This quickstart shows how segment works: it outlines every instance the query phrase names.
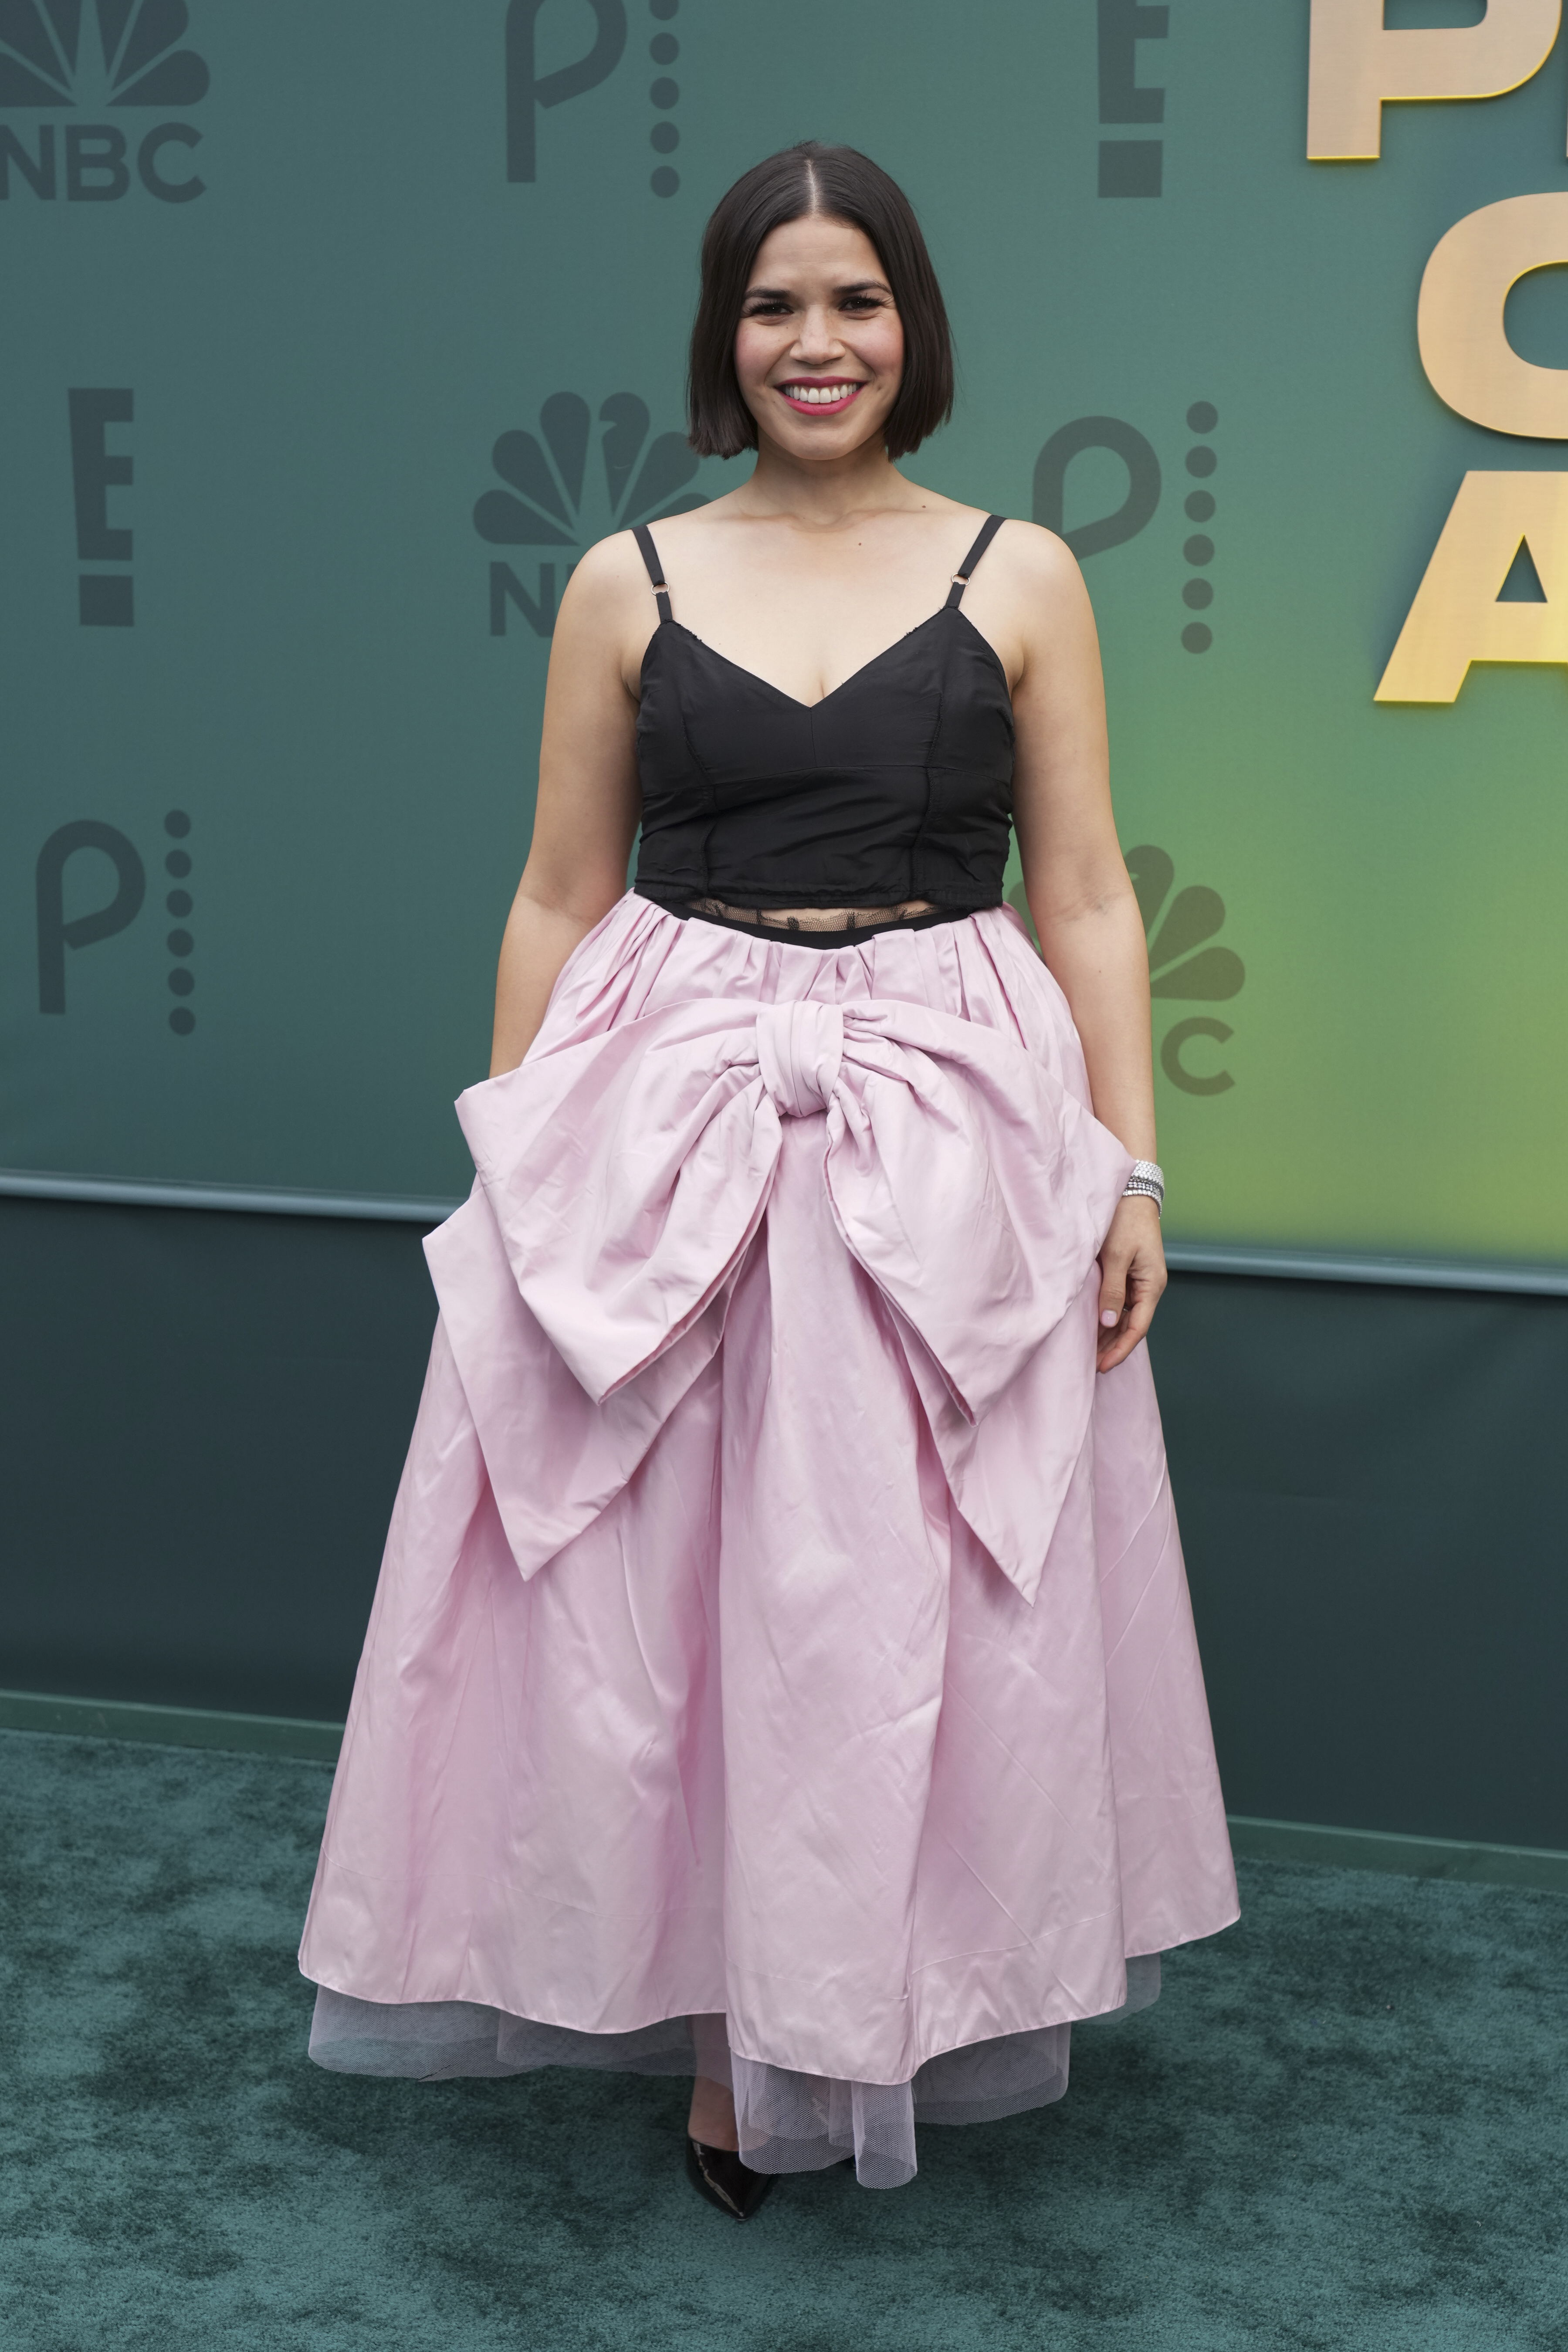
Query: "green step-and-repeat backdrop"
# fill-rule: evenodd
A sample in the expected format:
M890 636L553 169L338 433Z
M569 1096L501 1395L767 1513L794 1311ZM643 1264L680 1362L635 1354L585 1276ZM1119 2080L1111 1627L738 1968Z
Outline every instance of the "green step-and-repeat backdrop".
M902 181L921 210L953 315L962 367L957 420L910 466L941 491L1064 529L1083 560L1105 643L1119 821L1151 934L1161 1130L1175 1237L1498 1257L1568 1259L1563 1025L1568 994L1568 48L1552 0L0 0L0 647L1 1161L16 1170L394 1195L457 1195L468 1175L450 1099L485 1067L495 948L528 843L550 625L567 572L595 537L727 488L740 467L694 461L681 437L683 366L702 222L751 162L806 134L861 145Z

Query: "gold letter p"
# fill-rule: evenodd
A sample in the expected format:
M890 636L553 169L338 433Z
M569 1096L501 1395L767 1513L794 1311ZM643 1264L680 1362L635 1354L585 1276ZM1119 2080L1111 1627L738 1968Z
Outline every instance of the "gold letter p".
M1485 16L1477 26L1386 30L1384 0L1311 0L1308 160L1376 159L1381 152L1381 107L1388 100L1483 99L1501 95L1529 79L1545 61L1559 31L1562 0L1488 0Z

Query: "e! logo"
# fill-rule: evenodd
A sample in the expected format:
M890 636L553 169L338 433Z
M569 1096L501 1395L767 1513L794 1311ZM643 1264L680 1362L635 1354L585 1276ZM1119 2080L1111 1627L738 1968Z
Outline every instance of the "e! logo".
M536 71L536 23L547 0L510 0L505 23L507 178L510 183L533 183L537 175L536 113L584 94L607 79L620 60L626 46L627 28L624 0L588 0L595 28L592 45L579 58L542 77Z
M130 389L70 389L68 396L78 552L79 561L93 562L130 562L132 551L132 533L130 528L110 526L107 494L111 488L131 486L134 474L132 457L108 449L107 426L130 424L133 418L133 395ZM132 576L84 572L79 578L79 618L82 626L132 626L134 618Z
M1140 43L1166 40L1169 28L1169 5L1144 4L1144 0L1097 0L1099 112L1100 125L1163 124L1165 90L1142 85L1137 79L1137 52ZM1100 197L1159 197L1163 192L1163 140L1144 138L1100 141L1098 193Z

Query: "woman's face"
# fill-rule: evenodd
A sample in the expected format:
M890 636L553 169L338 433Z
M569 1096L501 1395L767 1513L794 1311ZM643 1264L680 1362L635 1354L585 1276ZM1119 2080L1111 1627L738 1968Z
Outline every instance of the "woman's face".
M902 381L904 332L876 248L861 230L837 218L809 215L784 225L765 237L753 264L736 335L735 363L741 393L763 436L793 457L840 459L873 438L879 441Z

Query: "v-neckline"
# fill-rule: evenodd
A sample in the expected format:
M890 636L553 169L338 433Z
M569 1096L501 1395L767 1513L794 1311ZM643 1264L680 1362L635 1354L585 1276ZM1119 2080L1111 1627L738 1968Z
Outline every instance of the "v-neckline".
M714 647L677 619L661 621L649 642L649 650L664 628L674 628L706 654L796 709L809 714L819 710L903 646L912 637L951 614L965 625L992 658L1010 696L1005 671L996 650L959 605L943 605L869 658L814 703L805 701Z

